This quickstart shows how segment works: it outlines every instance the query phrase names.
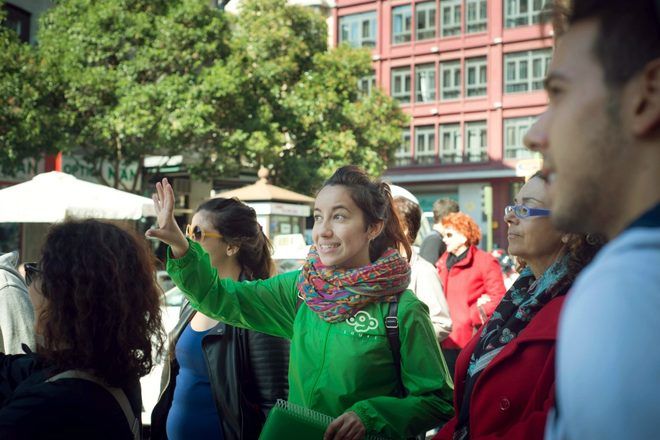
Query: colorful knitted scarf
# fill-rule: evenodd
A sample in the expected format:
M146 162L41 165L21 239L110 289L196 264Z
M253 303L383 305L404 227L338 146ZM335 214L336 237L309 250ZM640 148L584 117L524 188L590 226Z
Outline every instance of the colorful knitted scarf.
M406 289L410 281L410 268L406 260L393 248L387 249L379 259L367 266L349 269L338 269L333 266L324 266L321 262L316 247L312 246L301 272L298 283L298 289L301 297L310 309L317 313L325 322L340 322L352 316L360 310L370 304L376 302L392 302L396 300L398 295Z

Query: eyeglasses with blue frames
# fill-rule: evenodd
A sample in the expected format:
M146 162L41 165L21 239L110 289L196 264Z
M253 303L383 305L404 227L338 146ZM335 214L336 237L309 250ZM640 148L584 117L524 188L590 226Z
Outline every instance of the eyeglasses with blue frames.
M24 264L25 276L26 285L29 286L40 274L42 272L37 263L33 262L29 262Z
M545 217L549 216L551 212L549 209L535 208L531 208L524 205L509 205L505 207L504 212L505 216L513 213L517 218L522 219L529 217Z

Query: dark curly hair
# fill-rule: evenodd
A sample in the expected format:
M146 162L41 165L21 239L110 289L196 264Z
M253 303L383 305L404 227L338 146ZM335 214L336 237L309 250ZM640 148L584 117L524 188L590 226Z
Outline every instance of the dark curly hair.
M394 208L390 188L387 183L371 179L364 170L354 165L348 165L337 169L331 177L321 187L340 185L345 186L349 191L351 198L361 210L365 220L365 228L382 221L384 225L382 232L371 242L369 252L371 261L375 261L390 247L397 249L401 246L406 250L406 255L411 256L412 249L404 233L398 216Z
M147 374L162 351L165 336L161 324L160 302L162 294L155 281L154 259L144 239L115 225L94 220L76 220L56 225L51 228L42 249L40 284L38 288L46 301L38 320L43 339L38 351L45 361L62 370L75 369L87 370L112 386L122 386Z
M203 211L208 212L211 217L214 228L222 235L225 242L239 248L237 259L247 279L266 279L276 273L275 266L271 256L272 248L270 242L263 232L261 227L257 221L256 213L254 209L235 198L214 198L205 202L198 207L197 212Z

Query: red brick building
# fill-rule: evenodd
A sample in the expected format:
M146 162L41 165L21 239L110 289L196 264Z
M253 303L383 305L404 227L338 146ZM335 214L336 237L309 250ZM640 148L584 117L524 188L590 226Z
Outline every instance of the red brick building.
M506 247L506 228L502 220L504 206L509 203L526 176L539 166L539 159L524 148L522 138L536 116L543 111L546 103L543 81L551 55L552 37L551 26L539 24L539 16L544 0L335 0L333 37L335 43L373 48L373 76L361 80L360 86L366 90L378 85L400 102L402 109L411 116L410 126L402 128L402 143L385 179L410 189L420 200L424 211L430 211L434 199L448 197L458 200L462 210L473 216L482 226L485 248L490 242L501 247Z

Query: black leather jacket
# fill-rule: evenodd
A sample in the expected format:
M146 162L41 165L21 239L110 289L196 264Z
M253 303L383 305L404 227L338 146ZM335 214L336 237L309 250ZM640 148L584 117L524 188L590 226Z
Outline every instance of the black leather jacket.
M217 408L222 420L221 426L225 439L257 439L262 428L267 414L278 398L287 399L288 392L289 341L284 339L219 323L209 331L202 341L212 391ZM161 395L152 413L151 422L151 438L157 440L166 439L166 422L168 413L172 403L179 365L173 354L174 345L196 312L187 301L183 304L179 322L170 335L171 344L169 360L164 366L161 385Z

